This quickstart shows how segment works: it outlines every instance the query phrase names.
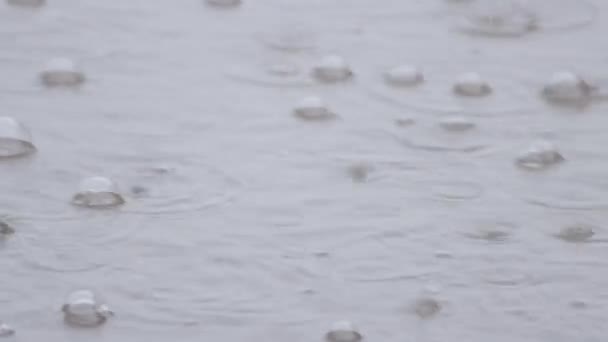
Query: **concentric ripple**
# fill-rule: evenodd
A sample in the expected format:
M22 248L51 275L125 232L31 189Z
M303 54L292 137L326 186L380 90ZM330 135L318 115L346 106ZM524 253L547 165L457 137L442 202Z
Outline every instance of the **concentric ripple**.
M316 83L311 74L310 69L310 65L300 62L292 60L282 60L278 61L271 61L245 65L236 65L230 66L226 72L227 77L239 82L260 86L269 87L309 87L315 85Z
M584 179L574 179L561 177L535 183L534 193L525 195L525 201L531 204L547 208L563 210L600 210L608 208L608 199L605 194L608 188L605 184L595 184L588 182Z
M556 31L570 30L588 26L594 21L598 10L589 1L567 0L475 0L453 4L453 11L451 20L451 27L458 32L469 35L493 37L520 37L529 34Z

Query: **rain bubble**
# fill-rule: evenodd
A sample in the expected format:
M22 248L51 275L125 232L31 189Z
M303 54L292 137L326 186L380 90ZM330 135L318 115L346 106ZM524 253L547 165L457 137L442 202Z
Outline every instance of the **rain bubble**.
M0 337L7 337L15 335L15 331L12 327L7 324L0 321Z
M7 0L6 3L10 5L16 6L27 7L32 7L32 8L45 6L44 5L46 4L46 0Z
M97 176L91 177L85 179L80 183L78 192L72 197L72 203L79 206L95 208L104 207L111 207L121 205L125 202L116 185L112 180L104 177Z
M299 118L304 120L311 121L324 121L336 118L336 115L330 111L328 107L321 98L315 96L311 96L303 99L296 105L293 111L294 115Z
M329 55L322 58L312 69L312 75L319 81L327 83L333 83L345 81L350 79L353 77L353 73L350 67L342 57L335 55Z
M453 87L454 94L455 93L462 96L477 97L486 96L492 93L492 89L488 83L483 79L481 75L475 72L468 72L458 76L458 77Z
M510 1L499 2L493 1L482 3L486 6L478 6L471 12L461 18L460 23L460 29L464 32L472 34L477 34L489 36L520 36L534 31L538 29L538 17L533 11L517 3Z
M368 163L360 162L349 166L347 171L351 179L355 182L359 182L359 183L368 181L370 173L374 171L374 167Z
M431 318L441 311L442 307L438 301L432 298L420 298L416 300L413 306L414 313L419 317L425 319Z
M0 117L0 158L14 157L27 155L36 151L36 149L32 142L32 138L28 129L18 121L11 117Z
M102 302L97 294L90 290L84 289L72 292L68 295L62 309L66 323L81 326L97 326L105 323L108 318L114 315L114 314L105 303Z
M564 241L569 242L583 242L588 240L595 235L594 226L586 225L573 225L562 228L559 233L556 234L556 237Z
M49 61L44 68L40 75L41 80L43 84L49 87L66 86L76 86L82 84L85 80L85 75L75 64L72 60L65 58L56 58Z
M424 81L424 77L422 71L418 67L409 65L401 65L391 69L386 72L384 76L385 80L389 85L399 87L407 87L417 85Z
M528 149L524 151L516 158L515 162L519 167L530 170L537 170L546 168L564 161L565 159L553 144L547 141L537 141L531 145Z
M205 0L206 4L216 7L221 8L231 8L236 7L242 4L242 0Z
M4 236L11 235L15 233L15 229L8 223L0 219L0 238Z
M463 117L453 116L455 117L449 117L444 119L439 122L439 126L446 131L453 132L461 132L473 129L476 126L475 123Z
M577 74L569 71L560 71L553 74L542 89L542 94L546 100L557 103L566 104L570 103L579 104L589 100L594 87L590 85Z
M329 330L326 334L326 342L357 342L363 339L362 335L350 321L342 320L344 321L338 321L333 323Z

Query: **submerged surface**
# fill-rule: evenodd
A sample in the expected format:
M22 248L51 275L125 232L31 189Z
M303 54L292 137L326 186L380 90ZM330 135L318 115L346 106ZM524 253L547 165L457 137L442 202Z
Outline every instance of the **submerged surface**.
M134 0L130 1L50 0L41 8L0 3L0 92L3 115L13 117L33 131L37 152L24 158L0 159L0 215L15 232L0 239L0 321L11 326L22 341L234 341L253 340L321 341L333 321L352 321L366 341L604 342L608 333L607 219L608 197L607 104L601 100L584 107L550 105L539 95L549 75L562 70L603 78L607 65L608 1L595 0L551 7L552 0L529 0L532 9L539 8L537 30L506 36L465 34L455 26L477 0L356 0L244 0L237 6L209 6L206 1ZM65 294L82 287L103 294L117 315L97 329L80 330L64 325L61 310ZM72 205L70 200L80 179L100 174L119 184L124 205L93 210ZM77 87L46 87L38 82L41 65L61 55L86 70L86 81ZM536 140L552 141L567 160L552 167L531 171L514 166L514 161ZM343 56L354 75L348 82L319 83L309 74L316 63L328 55ZM479 72L493 89L484 97L459 97L451 89L460 74ZM319 96L337 118L312 122L293 116L294 107L309 96ZM425 80L407 88L386 84L385 71L400 65L417 66ZM592 20L586 15L590 5L596 7Z

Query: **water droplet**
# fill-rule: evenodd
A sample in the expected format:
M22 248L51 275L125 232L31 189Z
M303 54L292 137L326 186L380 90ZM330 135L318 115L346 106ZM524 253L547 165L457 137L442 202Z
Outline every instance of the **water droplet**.
M40 77L43 84L50 87L65 86L77 86L81 84L85 81L85 74L77 67L73 61L67 58L56 58L49 61L43 70L40 74Z
M559 163L563 162L565 159L559 152L556 146L547 141L537 141L531 145L528 149L521 153L515 160L516 165L524 169L531 170L541 170Z
M321 98L315 96L311 96L303 99L296 105L293 111L294 115L299 118L304 120L311 121L325 121L330 120L336 118L335 114L331 112L327 105L325 104Z
M326 334L326 341L331 342L357 342L362 340L363 336L350 321L342 320L344 321L338 321L333 323L330 329Z
M12 327L5 323L0 321L0 337L7 337L15 335L16 332L15 331Z
M556 234L556 237L564 241L569 242L583 242L588 240L595 235L595 231L594 227L590 225L579 224L577 225L572 225L562 228L559 233Z
M441 311L442 307L440 303L436 300L432 298L420 298L414 302L413 309L415 314L421 318L426 319L433 317Z
M242 4L242 0L205 0L206 4L214 7L223 8L232 8L240 6Z
M32 153L36 151L36 149L32 142L32 137L28 128L12 117L0 117L0 158L4 158L24 156Z
M117 187L116 183L109 178L98 176L87 178L81 181L78 192L72 197L72 203L79 206L95 208L106 207L112 207L124 204L125 202Z
M327 83L331 83L342 82L350 79L353 77L353 73L350 67L342 57L337 55L329 55L322 58L312 69L312 75L319 81Z
M443 119L439 122L439 126L443 129L449 132L461 132L473 129L476 126L475 123L470 120L463 117L454 116L452 117L448 117Z
M553 74L541 91L542 96L548 101L559 104L572 104L579 105L587 103L591 98L593 87L590 85L578 75L576 73L568 71L561 71Z
M422 71L418 67L410 65L401 65L390 69L386 72L384 76L385 80L389 85L397 87L409 87L417 85L424 81L424 77Z
M485 81L479 73L473 72L468 72L458 76L452 90L458 95L473 97L480 97L489 95L492 93L492 89L489 84Z
M13 6L26 7L35 8L44 6L46 4L46 0L7 0L6 3Z
M85 289L81 289L73 292L69 294L62 309L66 323L81 326L97 326L106 322L109 317L113 316L113 312L109 308L100 298L99 295L91 290Z

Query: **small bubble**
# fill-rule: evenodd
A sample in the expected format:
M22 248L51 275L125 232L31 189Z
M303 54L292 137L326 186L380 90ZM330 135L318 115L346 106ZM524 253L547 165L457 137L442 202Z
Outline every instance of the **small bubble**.
M75 64L72 60L65 58L56 58L49 61L43 70L40 74L40 77L43 84L49 87L55 87L62 86L66 87L77 86L81 84L85 81L85 75Z
M556 235L557 238L567 242L583 242L588 240L595 235L594 227L587 225L572 225L562 228Z
M453 87L453 91L458 95L472 97L481 97L489 95L492 93L492 89L488 83L484 80L480 74L473 72L470 72L459 75Z
M442 307L438 301L432 298L421 298L415 301L413 309L415 314L419 317L423 319L427 319L433 317L441 311Z
M319 81L326 83L331 83L342 82L350 79L353 77L353 73L350 67L341 56L333 55L329 55L322 58L312 69L312 75Z
M541 93L547 101L559 104L583 104L591 99L593 87L578 75L569 71L561 71L553 74L543 88Z
M396 126L401 127L407 127L411 126L415 124L415 120L412 118L399 118L401 119L396 119L394 122Z
M439 122L439 126L446 131L451 132L461 132L473 129L476 126L474 122L463 117L450 117L443 119Z
M563 162L565 159L554 145L547 141L537 141L531 145L528 149L523 152L516 158L515 163L520 167L529 170L537 170L544 169L550 166Z
M7 337L15 335L16 332L15 331L12 327L7 324L0 321L0 337Z
M6 3L13 6L28 7L35 8L44 6L46 4L46 0L7 0Z
M242 4L242 0L205 0L206 4L216 7L221 8L232 8L240 6Z
M342 320L344 321L338 321L333 323L330 329L326 334L326 342L357 342L363 339L362 335L350 321Z
M369 178L369 174L374 171L374 167L368 163L360 162L349 166L347 171L352 180L356 182L366 182Z
M325 104L321 98L315 96L311 96L303 99L296 105L293 111L294 115L299 118L304 120L311 121L325 121L330 120L336 118L335 114L331 112L327 105Z
M397 87L409 87L417 85L424 81L424 77L422 71L418 67L410 65L401 65L391 69L386 72L384 76L385 80L389 85Z
M15 229L8 223L0 219L0 237L11 235L15 233Z
M24 156L32 153L36 151L36 147L32 144L32 137L30 132L27 127L11 117L0 117L0 158L6 158Z
M144 186L140 185L135 185L131 187L131 193L132 193L137 196L142 196L148 193L148 189Z
M66 323L81 326L97 326L104 323L110 317L114 315L107 305L102 302L97 294L90 290L86 289L82 289L73 292L69 294L64 305L63 304L62 309Z
M116 185L111 179L99 176L87 178L81 181L78 192L72 197L72 203L79 206L95 208L106 207L112 207L124 204L125 202Z

